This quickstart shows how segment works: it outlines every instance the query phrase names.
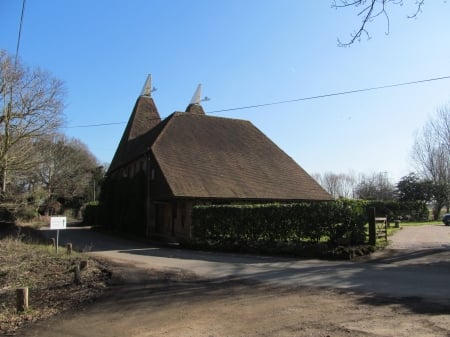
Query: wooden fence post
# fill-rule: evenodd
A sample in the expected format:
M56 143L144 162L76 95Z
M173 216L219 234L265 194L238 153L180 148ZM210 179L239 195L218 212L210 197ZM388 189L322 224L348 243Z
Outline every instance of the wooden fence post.
M375 212L375 208L373 207L369 207L367 211L369 228L369 244L375 246L376 244L376 231Z
M16 289L16 307L18 312L22 312L28 309L28 288L24 287L26 288L20 288Z
M67 255L70 256L72 252L72 243L67 243L66 247L67 249Z

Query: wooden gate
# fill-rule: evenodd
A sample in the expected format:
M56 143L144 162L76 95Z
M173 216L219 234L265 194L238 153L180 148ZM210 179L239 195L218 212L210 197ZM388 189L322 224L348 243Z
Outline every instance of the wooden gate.
M377 239L384 239L387 243L387 235L388 221L387 217L376 217L375 212L375 208L369 208L368 211L369 233L369 245L376 245Z

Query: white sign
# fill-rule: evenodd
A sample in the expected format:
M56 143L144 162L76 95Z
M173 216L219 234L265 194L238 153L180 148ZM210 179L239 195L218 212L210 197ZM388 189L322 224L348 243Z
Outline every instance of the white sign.
M66 229L66 221L67 223L66 217L60 216L56 217L51 217L50 220L50 229Z

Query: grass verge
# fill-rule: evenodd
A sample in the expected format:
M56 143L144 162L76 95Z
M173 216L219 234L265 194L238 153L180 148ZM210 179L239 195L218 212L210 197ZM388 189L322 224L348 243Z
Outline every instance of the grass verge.
M430 221L412 222L402 222L401 221L400 226L404 227L411 226L415 226L432 225L441 225L442 223L442 221L440 220L436 221Z
M9 225L0 224L0 333L11 334L23 325L47 318L70 309L79 309L83 305L93 301L100 296L106 287L110 274L107 264L91 258L82 254L72 253L69 257L63 248L57 255L55 249L39 241L39 237L33 237L30 233L26 234L16 228ZM24 312L16 312L16 288L29 287L29 308ZM75 282L75 268L77 266L83 265L80 285Z

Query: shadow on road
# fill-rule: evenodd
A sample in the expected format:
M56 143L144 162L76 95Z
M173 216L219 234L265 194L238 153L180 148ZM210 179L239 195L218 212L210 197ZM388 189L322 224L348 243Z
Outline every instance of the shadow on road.
M323 287L368 294L367 301L370 302L373 294L384 296L394 303L405 298L413 299L424 298L432 302L450 303L450 249L435 250L404 251L400 254L382 255L369 262L329 261L309 260L294 258L247 255L185 250L138 243L117 238L84 228L74 228L60 232L60 245L70 241L77 250L104 254L106 258L110 254L135 268L188 271L193 275L218 282L234 279L255 284L263 283L268 285L290 287ZM416 300L410 300L411 310L419 310L415 306ZM131 271L124 276L135 277L136 272ZM135 284L146 281L145 277ZM52 235L51 231L45 231L47 235Z
M370 296L364 296L358 300L361 304L366 304L378 307L378 306L395 305L400 305L407 308L415 313L422 314L442 315L446 315L450 314L450 304L431 302L419 297L413 297L415 296L399 298L392 297Z
M148 247L148 246L141 243L119 238L115 236L93 230L89 227L79 227L73 224L65 229L59 231L59 240L60 246L64 246L68 243L72 243L74 249L80 252L96 252L107 251L124 250ZM48 238L56 237L57 231L46 228L41 228L43 235Z
M437 248L416 250L409 250L403 249L401 250L385 249L378 254L375 254L367 259L366 262L371 263L377 263L388 264L411 261L423 261L423 263L427 263L431 259L435 261L438 260L447 260L450 264L450 245L441 245L441 248Z
M313 287L300 285L296 286L287 286L256 281L252 278L231 278L227 277L204 281L176 281L169 279L157 282L136 284L120 286L111 289L111 297L105 297L105 301L115 305L102 305L100 310L104 312L114 312L119 307L123 310L141 307L147 311L153 305L155 310L160 310L165 306L173 306L184 305L188 303L207 303L224 301L228 299L255 295L268 298L285 294L298 297L301 304L302 294L325 296L332 293L341 296L344 302L347 295L356 298L357 303L378 307L389 306L393 305L405 308L413 313L435 315L445 315L450 314L450 304L432 301L415 296L385 296L373 293L361 292L356 289L338 289L331 287ZM266 278L270 276L274 277L275 273L265 273Z

